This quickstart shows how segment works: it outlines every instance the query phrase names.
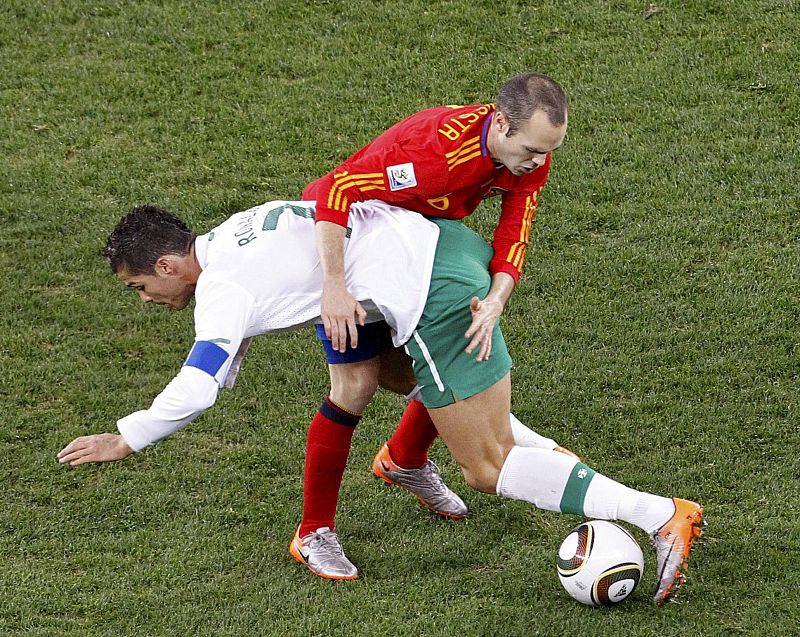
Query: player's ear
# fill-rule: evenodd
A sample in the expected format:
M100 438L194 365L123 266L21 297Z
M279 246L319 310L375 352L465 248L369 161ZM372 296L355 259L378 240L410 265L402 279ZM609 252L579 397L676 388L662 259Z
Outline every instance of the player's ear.
M509 128L509 124L508 119L504 112L500 111L495 111L492 124L497 128L497 131L501 134L506 134Z
M175 270L175 264L172 255L163 255L158 257L155 263L154 268L157 274L173 274Z

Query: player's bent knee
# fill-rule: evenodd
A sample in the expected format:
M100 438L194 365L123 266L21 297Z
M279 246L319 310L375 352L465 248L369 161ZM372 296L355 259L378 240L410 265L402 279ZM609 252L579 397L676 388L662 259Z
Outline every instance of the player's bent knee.
M370 360L363 363L336 365L330 366L331 388L331 400L342 407L359 415L366 407L378 388L378 369L377 364L369 364Z
M487 464L479 468L473 469L462 467L462 472L467 483L470 487L482 493L495 494L500 471L499 469Z

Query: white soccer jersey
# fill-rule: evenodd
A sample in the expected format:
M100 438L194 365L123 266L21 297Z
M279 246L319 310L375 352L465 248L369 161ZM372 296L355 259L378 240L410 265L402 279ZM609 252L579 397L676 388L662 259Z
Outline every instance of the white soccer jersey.
M318 321L322 289L322 274L315 242L313 202L278 202L267 203L235 215L195 241L195 252L202 271L195 290L195 343L181 371L154 401L148 410L138 411L118 421L118 430L135 452L180 429L214 403L219 387L231 385L251 336L294 329ZM411 336L426 303L439 229L424 217L376 200L352 205L345 247L345 274L347 290L367 309L369 321L385 319L392 329L395 346L403 344Z

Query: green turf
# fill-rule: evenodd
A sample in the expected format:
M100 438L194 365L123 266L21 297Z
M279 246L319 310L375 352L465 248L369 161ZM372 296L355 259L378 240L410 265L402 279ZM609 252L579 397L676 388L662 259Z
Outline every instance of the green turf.
M795 635L799 623L795 569L798 552L798 315L800 216L798 178L800 21L797 0L515 2L510 0L300 2L6 1L0 7L0 469L4 482L0 527L0 635L633 635ZM347 550L364 574L360 582L330 583L312 577L285 552L299 517L305 427L328 387L322 356L311 332L260 340L249 354L236 389L189 429L122 463L69 469L54 462L57 451L78 434L113 431L117 418L146 405L178 369L191 338L191 316L143 306L109 272L97 253L115 220L131 205L148 202L172 208L201 230L266 199L298 198L301 188L395 121L427 105L490 101L505 78L527 69L544 71L562 82L572 101L568 139L555 156L523 278L503 320L515 364L514 410L522 420L580 452L592 467L642 489L700 499L711 523L677 602L661 610L650 605L654 556L647 550L644 585L631 602L610 612L582 608L562 592L553 567L558 543L579 520L469 491L441 444L432 453L473 512L465 522L440 521L416 507L410 495L383 487L368 471L369 462L402 411L402 400L380 394L356 434L337 522ZM498 215L492 202L468 221L486 235Z

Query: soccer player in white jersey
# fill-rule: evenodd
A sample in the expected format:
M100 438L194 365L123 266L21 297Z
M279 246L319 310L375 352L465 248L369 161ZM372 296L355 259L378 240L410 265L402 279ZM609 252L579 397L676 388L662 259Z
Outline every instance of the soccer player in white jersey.
M345 254L347 287L367 311L369 321L386 320L396 345L404 344L412 358L421 396L450 452L459 463L468 484L480 491L528 501L542 509L631 523L649 534L657 552L656 603L663 604L680 583L692 545L703 524L703 508L694 502L636 491L594 471L575 457L550 449L516 445L510 427L510 359L499 326L492 335L492 358L481 362L463 352L462 334L490 282L486 265L493 252L477 235L455 220L428 220L379 202L364 202L351 211ZM108 239L105 254L114 272L144 300L183 310L195 297L195 341L180 371L146 410L138 411L117 421L119 434L104 433L77 438L58 453L59 462L71 464L119 460L181 429L215 402L220 387L232 386L251 336L296 328L318 321L322 282L313 235L313 204L306 202L272 202L238 214L199 238L177 217L156 207L137 207L122 219ZM334 528L321 528L303 539L296 535L289 548L292 555L318 575L335 579L356 579L358 570L346 557Z

